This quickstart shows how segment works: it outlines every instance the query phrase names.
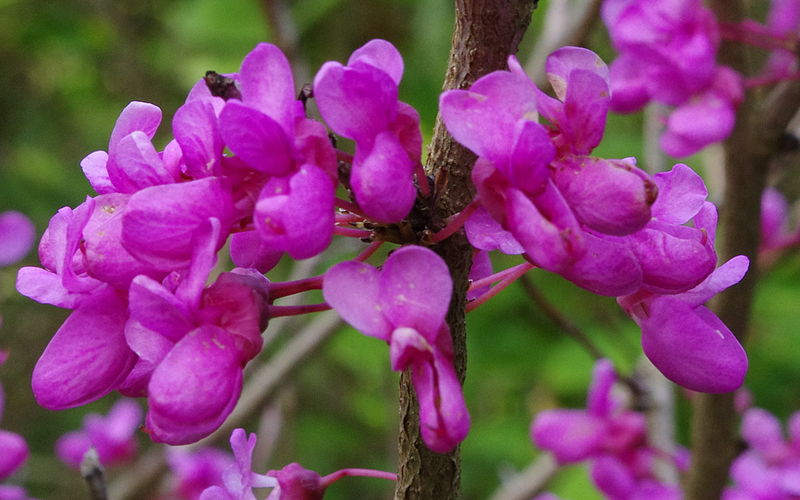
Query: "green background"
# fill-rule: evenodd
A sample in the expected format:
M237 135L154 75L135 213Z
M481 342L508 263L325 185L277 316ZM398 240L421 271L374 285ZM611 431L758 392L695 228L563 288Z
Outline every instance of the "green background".
M266 14L266 3L247 0L211 1L0 0L0 210L15 209L31 215L40 233L61 206L76 206L91 192L78 163L93 150L106 149L109 133L121 109L132 99L152 102L162 107L165 117L155 145L162 148L168 139L170 119L191 86L210 68L222 73L236 71L244 55L259 41L278 41ZM545 317L518 286L513 286L468 316L468 374L464 393L474 422L463 448L463 498L487 498L503 479L531 463L538 455L527 434L534 413L555 406L582 407L592 365L592 358ZM272 456L256 462L262 471L296 461L323 474L348 466L394 470L397 420L397 374L390 372L386 345L345 328L283 388L277 403L285 417ZM346 61L351 51L375 36L392 41L404 55L406 70L400 97L421 111L423 135L429 140L447 59L453 13L449 1L388 1L300 0L290 3L289 17L298 37L292 56L299 88L325 60ZM26 485L32 495L45 499L82 498L83 485L77 473L58 463L51 449L57 436L78 427L85 413L106 411L116 396L76 409L52 413L36 406L29 385L32 366L68 312L32 302L14 292L15 268L0 269L1 347L11 350L11 358L0 370L7 401L0 427L25 435L33 452L27 466L7 482ZM747 382L756 403L784 418L799 406L798 317L800 261L793 254L782 260L759 287L750 353L751 367ZM565 315L584 329L623 372L629 373L640 353L639 331L610 298L595 297L552 275L534 271L532 279ZM606 137L596 155L608 157L642 156L642 115L610 117ZM326 498L391 498L392 485L376 479L348 479L331 488ZM588 485L585 469L573 466L558 473L550 489L572 500L600 498ZM531 52L541 21L541 9L522 44L521 61ZM687 403L678 390L678 436L686 443ZM592 46L609 61L613 54L600 26L592 37ZM109 469L110 479L126 474L126 465ZM496 268L516 264L519 259L497 258ZM34 252L20 265L39 265ZM701 157L686 162L701 170ZM152 446L140 432L141 447ZM259 423L254 419L247 428L255 432Z

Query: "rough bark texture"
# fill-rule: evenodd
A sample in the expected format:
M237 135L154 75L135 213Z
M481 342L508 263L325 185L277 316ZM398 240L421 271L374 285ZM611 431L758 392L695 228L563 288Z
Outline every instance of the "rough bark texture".
M751 262L749 271L741 283L720 295L714 305L718 315L744 345L747 334L753 296L758 277L755 264L759 241L760 221L760 202L769 163L789 122L800 105L800 82L788 82L772 90L766 98L754 92L748 92L748 96L737 112L737 125L725 144L725 165L726 191L720 217L723 238L719 250L719 263L737 255L747 255ZM711 395L703 394L694 399L691 440L692 464L685 486L685 500L706 500L719 498L728 476L728 470L736 452L737 428L732 394ZM746 16L743 1L714 0L708 2L721 22L738 22ZM741 45L722 44L719 60L745 74L750 74L745 48Z
M449 62L443 89L466 88L480 77L492 71L506 69L507 55L516 53L520 41L530 21L531 14L536 4L536 0L455 0L456 16ZM446 500L459 498L460 470L460 452L458 448L451 453L437 454L427 449L420 436L418 405L409 373L404 372L400 382L400 415L398 480L395 495L395 500L416 499ZM446 217L464 208L472 199L474 191L470 178L471 168L476 156L452 140L441 120L437 120L427 166L428 173L434 176L437 193L434 218ZM454 291L447 320L453 336L456 370L463 384L466 370L465 298L467 287L467 278L471 263L471 248L459 232L434 248L447 261L454 283Z

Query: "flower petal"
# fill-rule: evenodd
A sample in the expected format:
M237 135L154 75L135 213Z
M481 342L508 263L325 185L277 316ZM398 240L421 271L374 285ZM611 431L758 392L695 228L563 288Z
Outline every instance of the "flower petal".
M669 379L682 386L699 392L720 393L733 391L742 385L747 369L748 361L744 350L730 330L710 311L704 307L692 308L677 298L663 296L652 300L648 306L649 316L639 323L643 330L642 342L643 350L654 365Z
M376 137L370 151L365 155L358 149L353 166L351 176L351 185L359 205L367 216L378 221L387 223L398 222L408 215L416 198L416 190L413 183L414 164L394 135L389 132L381 132Z
M551 451L560 464L574 463L592 457L597 453L604 438L605 422L582 410L565 410L559 409L540 412L536 417L531 428L531 438L538 447Z
M234 208L229 190L224 179L210 177L189 182L151 187L138 192L130 198L123 218L122 239L125 246L133 255L159 269L168 271L188 265L193 253L193 235L198 228L207 222L209 218L219 219L221 231L215 248L219 249L227 238L234 216Z
M193 100L185 104L176 110L172 123L173 133L181 149L186 166L187 173L196 179L220 174L222 152L224 147L214 106L210 100Z
M296 101L295 94L294 82L289 61L283 53L277 46L266 43L259 43L243 60L239 74L239 80L243 102L265 114L280 125L288 136L292 136L294 131L295 105Z
M342 318L363 334L381 339L388 342L390 338L392 327L385 318L382 309L379 290L380 284L379 272L373 267L365 263L353 261L346 261L332 267L326 272L323 282L323 295L327 303L333 307Z
M353 68L344 66L336 62L326 62L314 78L314 97L320 113L325 121L334 132L357 142L368 141L378 133L387 129L397 114L398 91L397 86L391 76L382 70L362 63Z
M236 101L229 101L220 115L220 131L225 143L232 151L252 168L271 175L280 176L289 174L294 168L292 145L285 131L277 121L260 111L244 105Z
M403 247L393 252L386 261L380 274L380 302L385 316L393 326L407 326L415 329L429 341L433 342L448 310L452 293L452 281L449 270L443 259L430 249L412 245Z
M389 41L374 38L352 53L348 61L348 65L352 66L355 62L362 62L378 68L388 74L398 86L403 74L403 59L399 52Z
M241 356L231 335L221 328L213 326L202 326L183 337L157 367L153 374L148 387L149 410L147 416L146 427L154 441L176 445L194 442L216 430L228 416L238 400L241 391L243 374L241 364Z
M105 287L88 296L68 318L55 334L35 366L32 376L32 385L35 398L40 405L49 409L62 409L76 407L98 399L116 388L126 377L136 361L136 356L128 347L124 337L124 325L128 316L127 305L112 289Z

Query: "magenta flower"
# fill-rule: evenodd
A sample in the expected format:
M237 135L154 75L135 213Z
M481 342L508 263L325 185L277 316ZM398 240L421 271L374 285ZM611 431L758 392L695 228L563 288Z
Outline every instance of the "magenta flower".
M159 283L145 276L136 277L130 287L130 319L125 326L125 340L140 358L120 390L125 394L148 397L149 408L146 420L146 429L154 440L175 444L184 444L204 437L221 425L236 403L241 390L243 366L261 350L261 332L266 326L267 279L255 271L238 269L220 275L214 285L204 287L209 271L215 264L215 245L219 228L212 223L203 236L197 240L191 269L179 280L169 280Z
M98 399L118 388L129 374L136 361L136 356L125 341L124 328L128 317L127 302L109 287L103 287L83 300L58 330L37 362L32 375L32 387L35 398L42 407L55 410L76 407Z
M246 435L244 429L235 429L231 435L230 442L234 455L235 462L224 471L222 479L222 485L214 485L204 490L198 500L256 500L252 488L278 487L278 482L276 478L254 473L252 469L252 455L257 439L255 434Z
M678 0L670 4L639 2L632 0L605 0L602 7L603 20L608 28L614 47L626 58L625 65L638 59L638 68L647 76L641 80L647 84L647 93L659 102L675 106L684 102L692 95L708 87L713 79L716 68L716 52L719 45L719 32L714 14L697 0ZM615 94L617 89L613 83L616 78L616 62L611 68L612 90ZM615 98L612 93L612 106L616 105Z
M369 469L343 469L322 477L315 472L304 468L299 464L292 463L279 470L271 470L265 475L254 473L252 469L252 455L256 442L256 434L247 435L243 429L234 429L230 441L235 458L235 464L230 465L223 474L222 483L208 488L201 493L200 500L256 500L252 488L274 488L266 500L322 500L326 488L343 477L356 476L396 480L396 474Z
M646 442L646 422L643 414L624 409L621 402L611 393L616 379L612 364L607 360L599 360L595 365L592 384L587 395L587 410L548 410L538 414L531 427L531 437L536 445L552 452L560 464L567 464L591 459L591 477L596 486L612 500L641 499L680 500L680 490L675 486L661 484L656 480L653 469L655 452Z
M167 448L166 453L166 458L172 474L172 491L174 495L182 500L198 500L205 489L222 483L224 471L233 465L233 458L230 454L214 448L205 447L195 451L190 451L180 448Z
M137 449L135 433L141 423L142 417L142 412L138 404L129 400L119 400L111 409L106 417L96 414L89 414L84 418L83 429L65 434L56 443L56 454L62 462L74 468L78 468L87 450L92 447L96 449L101 463L105 466L112 466L127 461L135 456Z
M14 211L7 211L0 214L0 267L5 267L13 264L24 258L28 253L33 245L35 237L35 228L33 224L24 214Z
M512 255L525 253L525 250L514 237L512 233L503 229L502 227L484 208L480 207L473 214L464 224L465 233L471 245L477 249L485 251L489 251L498 250L503 253Z
M266 500L321 500L328 484L324 484L321 476L315 472L304 468L300 464L292 463L280 470L267 472L269 477L273 477L277 480L278 484L272 491Z
M213 285L203 289L203 282L189 277L172 292L157 282L141 276L133 281L130 294L131 319L126 326L125 336L131 347L141 358L122 391L137 395L147 395L149 406L146 421L146 429L154 440L171 444L183 444L195 441L209 434L223 423L237 401L241 391L244 365L262 349L261 331L266 327L267 281L261 274L247 270L236 270L221 275ZM197 275L205 276L213 261L207 261L197 266Z
M631 247L642 270L642 286L649 291L666 294L683 292L699 284L714 270L717 260L714 244L717 221L716 207L706 200L708 193L702 178L684 164L676 164L671 171L656 174L655 181L660 194L651 208L652 218L643 229L629 236ZM693 226L684 225L691 222Z
M612 397L612 389L616 379L613 366L609 360L600 360L595 365L592 384L589 389L586 410L546 410L537 415L531 427L531 437L536 445L552 452L560 463L565 464L608 455L623 455L644 444L646 425L644 415L623 409L621 402Z
M220 113L219 124L222 139L250 171L267 177L266 184L260 185L253 214L253 224L266 248L248 251L241 245L234 246L233 260L239 264L261 263L260 269L279 252L286 252L295 259L309 258L323 251L331 241L334 223L333 205L337 165L334 151L322 125L304 117L302 105L295 97L294 82L288 60L275 45L261 43L244 58L238 77L242 99L229 99Z
M759 408L751 408L745 412L742 422L741 433L749 448L736 459L731 468L731 476L734 481L734 485L725 490L723 500L742 500L746 499L769 500L788 500L800 495L800 414L796 413L790 417L788 427L789 439L785 441L779 420L767 411Z
M411 106L398 100L398 88L403 72L403 60L396 48L386 40L374 39L352 53L346 67L337 62L326 62L314 78L314 96L322 116L334 132L355 141L355 152L350 179L350 184L358 204L368 217L381 222L398 222L409 213L416 197L413 175L421 156L422 137L419 128L419 116Z
M685 292L672 295L656 295L643 290L632 295L619 298L618 302L642 329L642 345L644 352L651 361L667 378L684 387L701 392L719 393L733 391L742 385L747 370L748 362L745 352L734 335L717 316L703 305L710 298L741 280L748 268L748 259L743 256L737 256L725 263L708 276L701 284Z
M513 57L508 58L510 71L497 71L479 79L470 89L444 92L440 104L443 120L455 138L480 156L473 169L473 178L482 206L524 250L528 259L540 267L560 274L595 293L614 295L630 293L641 285L641 270L626 242L612 237L627 235L639 230L648 222L656 191L654 183L630 161L601 159L587 156L603 136L608 105L607 68L591 50L565 46L548 57L547 73L558 98L551 98L536 88ZM547 129L537 122L537 111L550 121ZM483 239L501 237L502 233L490 237L484 230ZM486 241L478 243L480 248L494 245ZM468 229L476 241L480 239L474 230Z
M149 187L133 194L128 202L122 218L121 240L125 248L139 260L159 270L167 272L188 267L193 253L193 239L210 219L216 219L221 227L215 244L215 251L222 247L236 218L233 196L228 181L219 177L208 177L188 182Z
M419 246L406 246L394 251L379 271L366 263L353 261L340 263L328 270L323 280L323 294L327 302L349 323L364 334L381 339L389 344L392 367L396 372L411 367L413 381L420 404L420 426L423 439L431 450L441 453L450 451L466 437L469 427L469 417L463 398L461 387L453 367L452 341L445 319L452 292L452 283L449 272L442 259L432 251Z
M109 140L108 152L98 151L92 153L82 160L81 166L87 179L98 194L119 193L132 193L149 186L177 182L180 173L176 162L164 161L163 156L156 151L151 141L161 121L162 113L157 106L147 103L134 101L123 109L114 127Z
M723 140L733 129L736 108L743 98L743 81L740 75L730 68L716 65L716 54L719 44L719 28L712 12L698 0L679 0L668 4L656 2L638 2L634 0L608 0L603 3L602 13L614 46L621 54L610 67L611 93L611 108L624 113L636 111L651 100L676 107L667 120L665 132L661 139L661 147L671 156L687 156L712 143Z

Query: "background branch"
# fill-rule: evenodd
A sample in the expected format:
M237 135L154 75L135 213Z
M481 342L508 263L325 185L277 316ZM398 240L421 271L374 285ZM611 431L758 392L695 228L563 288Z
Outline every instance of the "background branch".
M91 500L108 500L104 469L99 461L99 457L96 449L92 447L87 450L82 459L80 465L80 472L88 487Z
M787 82L775 89L767 99L761 99L759 93L750 91L737 112L737 121L733 132L725 142L725 195L720 216L722 240L719 253L719 261L723 262L736 255L746 255L752 263L756 262L760 231L760 202L771 157L776 151L788 124L800 104L800 82ZM701 394L694 400L691 440L692 465L687 478L685 496L686 500L706 500L719 497L726 482L729 468L736 452L736 417L734 409L733 393L725 394ZM750 270L740 284L729 289L718 296L714 306L719 317L743 343L746 339L753 297L758 277L756 265L751 265ZM720 49L719 62L730 66L745 75L750 74L747 49L740 44L724 43ZM709 3L720 22L740 22L746 15L744 2L736 0L713 0Z
M512 477L504 480L500 488L492 495L490 500L528 500L543 491L558 471L558 466L553 456L549 453L542 453L538 458L527 467Z

